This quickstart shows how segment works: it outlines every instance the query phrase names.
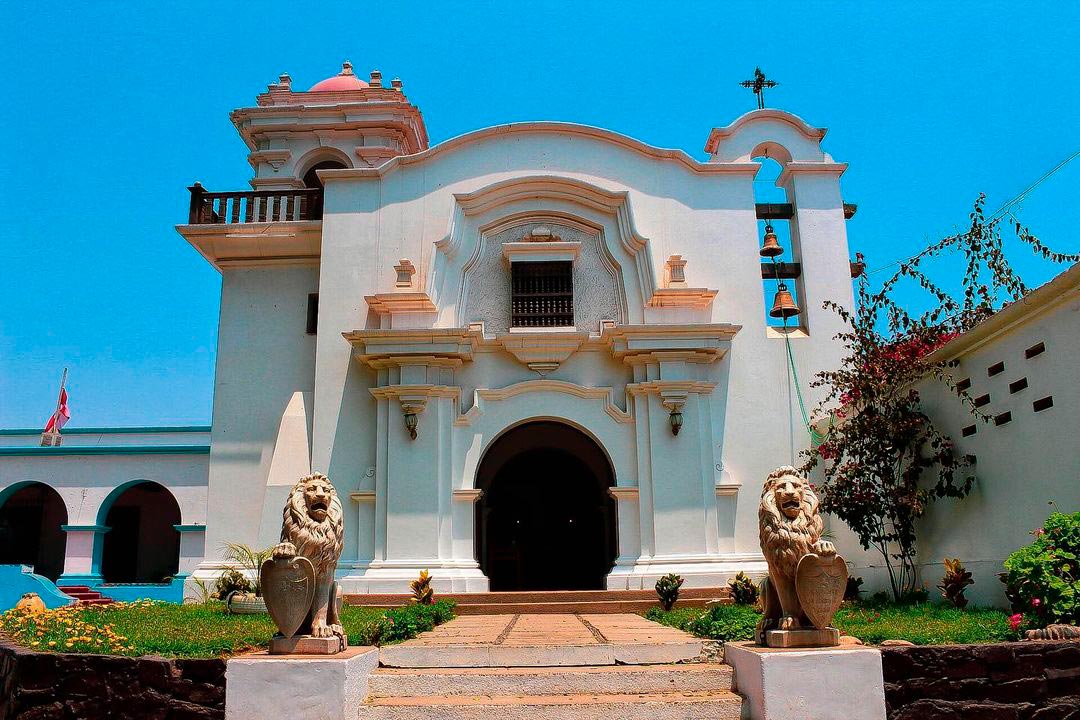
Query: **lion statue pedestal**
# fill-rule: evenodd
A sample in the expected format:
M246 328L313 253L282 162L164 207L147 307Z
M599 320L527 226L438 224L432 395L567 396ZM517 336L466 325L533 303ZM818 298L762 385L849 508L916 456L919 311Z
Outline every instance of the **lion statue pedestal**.
M269 654L329 655L344 651L349 643L339 620L342 599L340 586L334 580L335 569L343 547L343 510L335 488L325 475L316 473L301 478L292 489L284 509L280 542L260 569L261 585L267 608L279 631L271 641Z
M759 508L759 534L761 547L769 568L769 575L762 587L763 617L756 630L755 639L759 645L782 648L801 647L827 647L839 645L839 631L829 625L843 600L848 576L846 562L837 553L832 543L822 540L823 521L819 512L819 502L808 480L799 476L795 467L783 466L773 471L768 477L763 488Z

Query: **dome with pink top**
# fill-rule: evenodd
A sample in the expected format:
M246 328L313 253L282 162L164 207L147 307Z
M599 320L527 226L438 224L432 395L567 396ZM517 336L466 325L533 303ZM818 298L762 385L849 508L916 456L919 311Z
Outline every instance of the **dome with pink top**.
M342 69L340 73L336 75L325 79L317 83L310 88L309 92L323 92L348 91L368 88L369 84L356 76L353 72L352 64L346 60L342 65Z

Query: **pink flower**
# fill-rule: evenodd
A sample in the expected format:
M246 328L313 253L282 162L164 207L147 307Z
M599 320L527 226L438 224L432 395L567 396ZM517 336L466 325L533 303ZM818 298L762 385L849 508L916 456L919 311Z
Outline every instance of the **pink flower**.
M1039 528L1032 532L1032 534L1036 537L1040 537L1045 534L1044 530L1041 528Z
M1017 613L1009 617L1009 623L1010 629L1014 632L1018 630L1023 620L1023 613Z
M1041 604L1041 600L1038 598L1032 598L1031 603L1032 607L1034 608L1038 608Z

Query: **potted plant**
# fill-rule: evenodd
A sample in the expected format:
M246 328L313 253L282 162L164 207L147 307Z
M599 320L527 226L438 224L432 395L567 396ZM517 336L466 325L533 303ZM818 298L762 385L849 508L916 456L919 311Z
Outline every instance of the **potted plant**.
M268 612L261 591L259 573L262 563L271 556L272 548L256 550L246 545L237 543L226 543L222 554L225 559L236 564L240 568L228 570L219 577L215 586L215 595L225 602L228 612L238 614L255 614Z

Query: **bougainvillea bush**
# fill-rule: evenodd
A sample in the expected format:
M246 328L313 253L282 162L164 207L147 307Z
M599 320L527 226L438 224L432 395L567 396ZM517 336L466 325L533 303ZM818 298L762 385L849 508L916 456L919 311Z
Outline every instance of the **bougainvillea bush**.
M1080 512L1069 514L1055 512L1049 516L1042 527L1033 532L1034 542L1016 551L1007 558L1002 579L1006 584L1006 594L1013 606L1014 624L1030 627L1043 627L1051 623L1080 624L1080 524Z
M810 452L804 471L821 468L821 509L842 519L855 533L864 548L877 550L883 558L895 600L907 596L918 586L916 532L918 522L931 504L943 498L964 498L975 481L972 459L958 453L951 439L937 429L923 409L917 387L926 381L943 383L958 395L972 414L985 420L967 392L952 379L952 363L934 351L994 313L1003 303L1017 301L1029 290L1006 261L1001 229L1007 215L1000 211L987 219L984 212L984 196L979 197L970 216L970 226L964 231L939 240L914 257L899 264L899 270L874 291L867 273L860 277L853 311L836 302L824 303L844 320L849 329L837 336L847 350L839 368L819 373L812 385L825 391L819 414L832 420L827 436ZM958 283L963 297L956 299L921 270L923 261L951 253L959 254L963 273ZM930 294L930 309L917 317L893 297L898 282L908 279ZM1080 256L1053 253L1017 221L1011 227L1017 239L1038 255L1053 262L1077 262Z

